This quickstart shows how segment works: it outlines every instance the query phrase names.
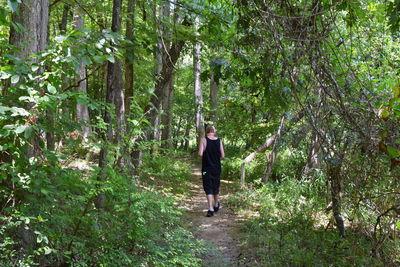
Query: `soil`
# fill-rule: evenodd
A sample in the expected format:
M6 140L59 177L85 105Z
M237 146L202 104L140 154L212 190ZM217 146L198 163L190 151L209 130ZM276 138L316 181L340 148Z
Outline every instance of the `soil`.
M195 237L206 242L210 247L210 251L202 255L203 262L203 266L250 266L242 263L238 236L239 222L234 212L226 205L224 200L229 196L230 186L232 182L221 179L221 192L220 203L221 207L219 211L214 213L214 217L206 217L207 209L207 202L205 194L203 190L201 176L201 170L197 163L193 163L193 181L190 186L189 196L184 206L187 210L187 218L189 225L189 229L193 232Z

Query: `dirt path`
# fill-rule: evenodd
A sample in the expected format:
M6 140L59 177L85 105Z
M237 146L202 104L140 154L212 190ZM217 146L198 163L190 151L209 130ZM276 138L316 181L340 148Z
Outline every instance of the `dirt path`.
M240 253L238 247L237 231L238 225L235 214L224 204L224 200L228 195L227 190L229 181L221 180L221 209L212 217L205 217L207 210L207 204L204 192L202 187L201 172L200 168L194 162L192 171L193 175L193 181L190 187L190 194L185 207L188 210L187 214L190 227L196 238L206 241L209 245L210 244L212 251L203 256L203 266L246 266L240 263Z

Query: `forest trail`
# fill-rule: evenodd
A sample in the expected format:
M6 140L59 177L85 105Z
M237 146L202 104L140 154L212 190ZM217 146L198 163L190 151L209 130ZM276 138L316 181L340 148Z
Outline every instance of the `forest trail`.
M192 182L189 188L189 195L186 203L184 206L187 210L187 220L190 225L189 228L197 239L203 240L211 246L211 251L202 256L203 262L203 266L213 266L217 267L224 266L247 266L240 263L240 254L238 240L237 236L239 227L236 216L232 210L226 205L224 200L229 196L229 184L232 182L221 179L221 209L212 217L206 217L207 208L207 204L202 185L201 174L201 168L197 162L193 162L192 167Z

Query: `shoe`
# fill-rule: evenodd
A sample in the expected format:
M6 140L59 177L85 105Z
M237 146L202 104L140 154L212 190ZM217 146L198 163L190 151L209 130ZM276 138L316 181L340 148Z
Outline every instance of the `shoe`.
M214 206L214 211L217 212L218 212L218 211L220 208L220 201L219 203L218 201L216 206Z
M210 217L214 216L214 211L208 210L207 213L206 217Z

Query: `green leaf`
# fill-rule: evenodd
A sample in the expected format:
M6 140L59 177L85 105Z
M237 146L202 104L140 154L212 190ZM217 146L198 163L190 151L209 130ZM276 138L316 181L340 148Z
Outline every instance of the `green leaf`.
M67 37L62 35L58 36L56 36L55 39L56 42L61 43L67 39Z
M393 147L389 146L387 146L387 149L389 154L391 158L395 158L400 157L400 149L397 149Z
M11 83L14 84L18 83L19 79L20 79L19 75L13 75L11 78Z
M17 107L13 107L9 110L12 112L12 117L19 116L26 116L30 115L30 113L24 109L22 108Z
M3 71L0 71L0 79L7 79L11 77L11 74L8 73Z
M17 0L8 0L8 5L12 13L13 11L13 13L16 12L17 8L18 8L18 4L19 4Z
M43 222L44 220L41 215L37 215L39 216L37 217L39 222Z
M19 134L25 131L28 126L24 125L20 125L22 126L18 126L15 130L15 133L18 134Z
M114 56L110 55L107 55L106 57L109 62L114 63L115 63L115 59Z
M39 69L39 66L35 64L36 65L32 65L31 68L32 71L35 72Z
M44 254L47 255L51 253L52 251L52 249L46 246L45 248L44 246Z
M5 106L0 106L0 114L4 114L5 112L10 110L10 108Z
M56 88L51 84L48 84L47 87L48 92L52 94L56 94L57 92Z

